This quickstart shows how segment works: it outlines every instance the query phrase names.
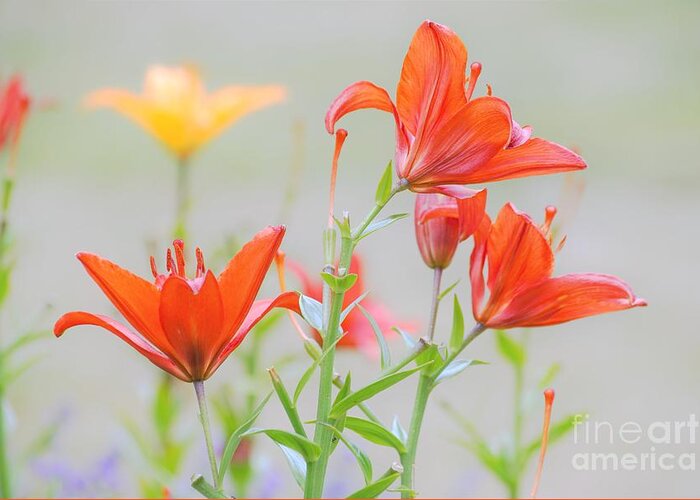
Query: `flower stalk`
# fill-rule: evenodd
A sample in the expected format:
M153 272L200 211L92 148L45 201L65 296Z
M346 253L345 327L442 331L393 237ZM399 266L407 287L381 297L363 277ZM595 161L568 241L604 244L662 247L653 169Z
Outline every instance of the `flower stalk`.
M214 487L216 490L220 490L221 486L219 483L217 462L211 433L211 428L203 380L199 380L193 382L199 408L199 416L204 434L213 481Z
M414 483L415 459L421 430L425 412L430 395L438 377L462 351L486 329L485 325L477 324L463 341L459 349L447 356L440 369L432 372L425 371L420 374L415 400L406 446L407 451L400 457L403 468L403 472L401 476L402 498L415 498ZM433 308L437 309L437 298L439 294L439 280L435 279L436 284L433 295ZM429 326L429 333L433 333L435 326L435 320L433 317Z
M329 424L329 418L332 401L332 389L335 376L334 367L336 338L340 333L340 318L345 295L345 291L337 292L330 289L329 285L324 283L323 299L323 313L324 321L323 341L324 357L320 366L320 378L317 404L316 423L314 434L314 440L321 448L321 453L318 459L308 465L304 494L304 498L322 498L323 490L328 462L332 449L333 432ZM385 200L377 201L374 207L358 226L349 234L341 231L341 242L340 255L336 273L340 276L346 273L349 268L355 247L363 233L395 194L407 188L406 184L396 184ZM332 270L332 263L326 262L325 271ZM349 224L349 218L346 214L343 222ZM323 252L327 255L331 252Z

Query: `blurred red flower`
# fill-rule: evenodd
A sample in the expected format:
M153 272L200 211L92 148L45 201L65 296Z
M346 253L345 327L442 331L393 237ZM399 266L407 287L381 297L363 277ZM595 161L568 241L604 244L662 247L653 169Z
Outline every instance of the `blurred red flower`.
M357 349L372 357L379 353L376 338L371 325L360 309L355 307L347 316L341 325L341 330L346 333L336 345L339 349ZM391 335L393 327L398 327L408 331L415 331L415 325L409 322L400 322L386 306L368 296L361 301L362 306L376 321L379 328L385 336ZM323 282L319 279L312 279L299 263L290 260L287 264L292 271L297 275L301 282L303 295L322 301ZM359 275L356 283L345 295L343 307L344 309L366 292L363 276L363 264L360 258L355 254L352 258L349 273ZM322 339L318 331L313 330L314 335L318 342L322 344Z
M449 266L459 243L469 238L479 226L485 214L487 192L485 189L480 191L472 191L468 197L459 199L436 193L420 194L416 196L414 220L416 238L422 258L428 267L443 269Z
M15 74L4 86L0 84L0 151L10 142L14 144L19 140L23 123L30 105L30 98L25 91L20 77Z
M519 177L554 173L585 168L585 163L578 155L555 143L531 137L531 127L521 127L512 120L509 105L501 99L489 95L471 99L481 68L481 63L472 63L468 86L465 91L467 51L459 37L447 27L425 20L414 35L403 64L395 105L386 90L368 81L357 82L344 89L327 110L325 122L328 132L333 133L337 121L347 114L360 109L372 108L392 113L396 123L396 147L394 165L398 176L415 192L458 192L459 188L446 186L489 182Z
M80 252L77 256L91 277L130 324L136 332L109 317L83 312L70 312L59 318L54 327L54 334L59 337L69 328L79 325L96 325L114 333L157 366L181 380L189 382L207 380L244 339L253 326L274 307L297 307L298 297L296 293L284 293L274 299L254 301L259 289L285 234L283 225L263 229L235 255L218 278L205 267L201 251L197 249L197 264L195 278L189 279L185 273L184 245L179 239L174 242L175 258L168 249L167 258L167 274L160 274L152 257L151 266L156 283L151 283L94 254Z
M472 307L475 320L490 328L530 327L552 325L603 313L622 310L647 305L643 299L637 297L626 283L615 276L589 273L552 277L554 262L554 252L551 247L551 235L550 226L556 211L553 207L547 207L545 223L541 226L536 225L527 214L518 211L508 202L501 210L493 224L486 215L475 235L475 246L471 258ZM484 283L484 266L488 262L488 278ZM485 286L489 288L489 296L483 305Z

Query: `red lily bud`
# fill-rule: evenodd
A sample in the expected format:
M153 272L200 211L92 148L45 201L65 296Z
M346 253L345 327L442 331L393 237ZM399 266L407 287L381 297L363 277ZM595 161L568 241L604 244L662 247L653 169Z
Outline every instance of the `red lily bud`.
M443 269L450 265L458 244L471 236L480 223L485 213L486 195L486 189L478 192L470 191L461 199L435 193L417 195L415 207L415 227L417 243L423 259L428 267Z

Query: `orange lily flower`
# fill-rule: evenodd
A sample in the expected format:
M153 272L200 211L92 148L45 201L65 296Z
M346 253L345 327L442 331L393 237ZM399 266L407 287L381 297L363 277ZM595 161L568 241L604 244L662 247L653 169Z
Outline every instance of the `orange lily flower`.
M298 296L294 293L284 293L274 299L254 300L285 234L284 225L263 229L235 255L218 278L205 267L201 250L196 250L197 262L195 278L188 278L185 273L184 245L179 239L174 242L175 257L167 250L167 274L160 274L152 257L151 266L155 282L151 283L94 254L80 252L77 256L89 274L117 309L132 326L134 330L108 317L85 312L70 312L59 318L54 327L54 333L59 338L67 329L80 325L95 325L114 333L161 369L184 381L190 382L207 380L240 344L254 325L274 307L298 307Z
M197 71L190 66L167 67L153 66L147 70L142 94L138 95L125 90L107 88L96 91L87 96L86 103L89 107L109 107L133 120L162 142L174 155L183 160L187 158L204 144L218 135L226 128L245 115L284 100L286 93L285 87L275 85L261 86L227 86L208 95Z
M421 193L416 196L414 221L416 238L421 255L424 261L429 268L445 269L449 266L459 243L470 237L479 226L485 214L487 190L472 191L468 197L459 199L436 193Z
M628 309L647 305L646 301L637 297L626 283L615 276L590 273L574 274L552 277L554 262L554 252L551 247L551 224L556 212L555 207L547 207L545 221L542 226L537 226L527 214L518 211L508 202L501 210L493 223L486 215L475 235L475 247L472 253L470 275L472 287L472 306L475 320L489 328L534 327L552 325L603 313ZM486 284L491 294L482 306ZM484 284L484 266L488 262L488 278Z
M4 86L0 86L0 150L2 150L8 142L16 144L19 139L23 123L30 104L30 99L23 87L22 82L19 76L15 75Z
M341 330L346 333L335 346L340 349L359 350L372 357L378 355L378 348L375 335L371 325L362 312L356 306L347 316L341 325ZM385 335L390 335L393 327L397 326L407 330L413 330L415 325L399 322L385 305L367 297L360 302L376 321L379 328ZM323 283L319 280L313 280L298 263L288 260L288 265L301 281L303 294L320 301L322 297ZM363 264L360 258L355 254L352 258L348 273L359 275L356 283L345 295L343 307L344 309L366 292L363 276ZM314 329L313 334L318 342L322 343L321 335Z
M585 168L586 164L578 155L559 145L531 136L531 127L521 127L512 121L509 105L503 100L489 95L471 99L481 70L481 63L472 63L466 90L465 83L467 51L459 37L447 27L427 20L416 31L405 58L398 85L395 105L386 90L368 81L356 82L348 87L333 101L326 115L325 124L329 133L333 133L337 121L347 114L360 109L372 108L394 114L396 129L396 147L394 164L398 177L414 192L442 192L446 194L459 192L459 188L443 186L480 183L533 175L548 174Z

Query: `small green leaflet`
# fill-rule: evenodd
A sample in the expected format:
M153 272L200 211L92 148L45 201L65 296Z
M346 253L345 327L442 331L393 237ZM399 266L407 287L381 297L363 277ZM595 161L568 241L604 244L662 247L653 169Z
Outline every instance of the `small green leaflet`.
M370 223L361 235L357 236L355 241L357 242L373 233L390 225L397 221L402 219L408 216L408 213L398 213L400 214L395 214L383 219Z
M425 367L429 363L425 363L414 368L385 376L380 378L337 402L331 407L330 418L337 418L351 408L403 380L409 376Z
M377 205L382 206L386 204L389 199L391 195L393 176L392 167L392 163L390 160L386 167L378 184L375 195L375 201Z
M347 497L345 498L356 498L360 499L371 498L375 498L386 490L400 477L401 473L393 469L391 469L376 481L356 491Z
M321 303L310 297L301 294L299 300L300 310L305 321L313 328L320 332L323 328L323 308Z
M405 445L393 433L382 426L371 421L351 416L347 416L345 422L345 428L351 430L370 442L383 446L392 447L400 454L406 453Z
M365 308L358 304L359 309L368 321L373 331L380 349L380 365L382 371L386 370L391 364L391 358L390 351L386 342L386 340L379 326L374 318Z
M366 485L369 485L372 481L372 464L369 458L361 449L351 442L347 440L339 430L332 426L325 424L331 429L334 433L343 443L354 456L363 474Z
M453 317L453 321L449 347L450 352L457 352L460 348L464 339L464 319L457 295L454 295Z
M316 461L320 455L321 451L320 447L312 441L299 435L282 430L276 429L259 429L253 428L243 434L245 436L260 434L265 434L277 443L293 450L300 454L304 459L308 463Z
M343 293L349 290L356 282L358 278L358 274L348 274L344 276L340 277L326 272L322 272L321 277L326 284L328 284L332 291L336 293Z

